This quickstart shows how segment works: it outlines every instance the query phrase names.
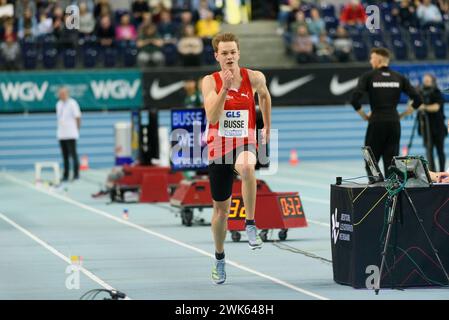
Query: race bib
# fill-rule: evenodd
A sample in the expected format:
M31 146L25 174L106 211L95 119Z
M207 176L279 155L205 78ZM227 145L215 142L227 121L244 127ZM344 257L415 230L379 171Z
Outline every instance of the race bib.
M248 120L249 110L225 110L219 120L219 131L218 133L220 137L234 138L241 138L248 137Z

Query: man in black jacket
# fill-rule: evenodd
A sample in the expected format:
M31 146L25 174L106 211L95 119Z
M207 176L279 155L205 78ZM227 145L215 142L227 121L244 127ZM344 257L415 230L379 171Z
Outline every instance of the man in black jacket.
M353 93L351 103L354 108L364 120L369 122L365 139L365 145L370 146L372 150L377 162L383 157L384 170L387 177L390 175L388 168L391 164L392 158L399 154L399 148L401 129L400 120L406 113L399 115L397 108L400 98L401 92L406 93L413 101L412 107L417 110L421 104L421 99L417 91L413 88L408 79L388 67L390 58L390 54L388 50L384 48L375 48L371 50L370 63L373 69L360 77L357 87ZM365 92L368 93L371 110L368 114L365 113L360 102Z
M439 171L445 171L445 163L444 140L447 135L447 130L445 122L444 107L444 98L441 92L437 86L436 80L434 76L430 74L424 74L423 81L420 91L423 100L423 104L420 108L421 113L420 114L425 121L419 121L420 126L419 131L424 140L424 146L429 150L428 155L429 169L435 171L436 169L435 163L433 155L434 148L436 148L439 161Z

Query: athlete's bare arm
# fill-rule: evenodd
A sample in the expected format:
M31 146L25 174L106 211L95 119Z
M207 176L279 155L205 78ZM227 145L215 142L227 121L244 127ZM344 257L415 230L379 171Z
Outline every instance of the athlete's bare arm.
M271 97L268 89L266 83L266 79L263 73L259 71L253 71L249 70L249 77L252 85L254 89L258 96L259 106L261 110L263 118L264 125L263 132L263 143L268 143L269 141L271 125Z
M215 82L213 76L209 75L205 77L202 82L202 94L204 98L204 105L206 113L207 120L212 124L217 123L220 117L223 112L226 99L227 92L231 86L233 78L232 74L229 70L223 71L223 84L221 90L217 95L215 88Z

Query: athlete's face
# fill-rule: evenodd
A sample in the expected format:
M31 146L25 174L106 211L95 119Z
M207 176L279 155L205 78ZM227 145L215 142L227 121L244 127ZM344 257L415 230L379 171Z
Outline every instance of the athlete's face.
M215 57L217 61L218 61L220 65L222 70L230 70L234 69L238 66L238 62L240 58L240 53L236 42L232 41L233 42L219 42L217 52L215 52Z

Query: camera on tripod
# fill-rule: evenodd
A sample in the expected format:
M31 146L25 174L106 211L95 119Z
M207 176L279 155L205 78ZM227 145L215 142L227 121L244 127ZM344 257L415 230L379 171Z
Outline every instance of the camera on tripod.
M397 208L398 202L402 202L398 198L403 195L417 221L429 244L440 267L449 283L449 276L441 260L438 252L435 248L428 233L424 227L423 222L407 190L408 188L430 187L432 183L427 165L427 161L421 156L408 156L404 157L394 157L389 170L396 175L396 179L392 176L389 177L386 184L386 188L389 195L387 201L389 201L388 218L388 228L383 243L383 250L381 253L381 264L379 274L375 288L375 293L378 294L381 286L382 273L386 263L387 252L390 245L392 227L396 220Z

